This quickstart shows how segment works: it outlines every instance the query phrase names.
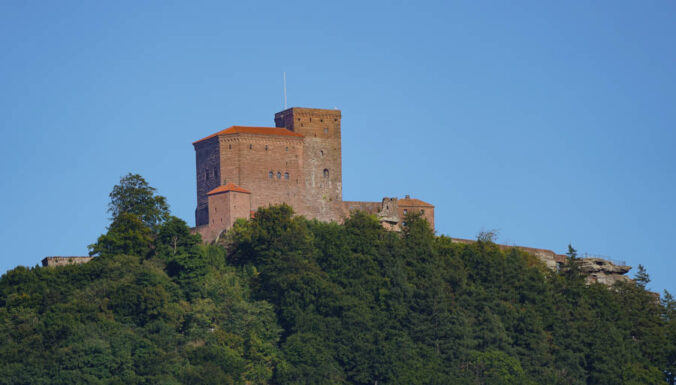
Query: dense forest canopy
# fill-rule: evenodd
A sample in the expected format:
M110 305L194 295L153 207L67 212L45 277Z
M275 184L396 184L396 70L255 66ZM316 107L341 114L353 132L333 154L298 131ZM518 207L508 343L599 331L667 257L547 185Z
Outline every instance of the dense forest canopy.
M423 218L409 214L402 234L385 231L374 217L357 211L342 224L313 221L294 216L291 207L283 205L259 209L251 221L240 220L218 244L204 246L181 219L170 216L166 202L138 175L127 175L111 194L112 225L89 249L97 258L87 264L48 268L15 268L0 278L0 384L515 384L673 384L676 371L676 302L666 291L661 299L644 289L649 277L643 269L635 283L619 283L612 287L586 283L576 268L575 251L570 249L569 268L551 273L533 256L514 249L502 251L488 239L472 244L454 244L448 237L435 235Z

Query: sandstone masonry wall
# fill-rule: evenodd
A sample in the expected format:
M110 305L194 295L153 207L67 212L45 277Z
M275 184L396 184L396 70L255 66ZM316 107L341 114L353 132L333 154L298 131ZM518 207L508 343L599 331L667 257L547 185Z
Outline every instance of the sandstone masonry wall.
M337 110L298 108L291 108L275 114L275 125L304 135L303 153L304 161L304 198L305 208L296 211L308 217L326 221L338 221L342 216L342 183L341 112Z
M221 154L220 159L222 179L223 184L231 182L252 192L251 203L251 209L255 211L258 207L284 203L290 204L299 213L303 211L304 205L304 181L303 138L299 137L245 134L220 136L220 142Z
M218 137L214 137L195 144L196 156L196 175L197 197L197 206L195 214L197 226L209 224L208 213L208 201L207 192L221 185L220 178L220 154L219 141Z

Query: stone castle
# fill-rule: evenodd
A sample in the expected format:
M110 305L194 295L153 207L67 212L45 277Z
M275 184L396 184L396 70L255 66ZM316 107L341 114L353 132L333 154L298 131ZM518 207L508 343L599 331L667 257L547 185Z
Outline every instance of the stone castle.
M344 201L342 195L341 111L337 110L302 108L293 107L274 114L275 127L233 126L208 136L193 143L196 154L197 207L195 212L196 228L206 242L214 241L239 218L249 218L258 207L284 203L289 204L297 214L312 219L341 222L354 210L361 210L377 215L384 227L399 231L404 215L409 212L420 212L434 227L434 206L418 199L407 196L403 198L385 198L377 202Z
M377 216L383 226L389 230L400 231L406 213L421 213L434 229L434 206L408 195L403 198L385 198L377 202L342 201L341 111L337 110L302 108L293 107L275 114L275 127L233 126L208 136L193 143L196 154L197 207L195 213L196 226L194 230L200 234L205 242L213 242L232 226L237 218L250 218L258 207L284 203L291 205L297 214L319 220L341 222L354 210L361 210ZM587 277L587 283L596 282L612 286L613 282L630 280L625 275L631 267L600 258L582 258L581 270ZM558 270L566 261L566 256L544 249L507 245L497 245L502 249L516 248L536 256L551 270ZM51 256L43 259L42 266L61 266L89 262L93 257ZM450 238L457 243L472 243L477 241L457 238Z

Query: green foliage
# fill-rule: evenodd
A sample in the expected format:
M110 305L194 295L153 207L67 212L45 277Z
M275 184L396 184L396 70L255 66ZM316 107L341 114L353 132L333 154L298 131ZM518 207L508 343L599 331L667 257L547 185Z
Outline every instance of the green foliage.
M261 208L251 221L239 220L220 245L203 245L182 220L169 216L151 226L135 213L119 212L108 230L91 249L101 256L86 264L51 268L17 268L6 273L0 283L0 384L66 384L83 383L128 384L519 384L673 384L676 361L676 301L666 292L660 301L641 284L587 285L578 269L575 249L569 248L569 267L557 273L547 271L536 259L515 249L503 250L488 239L471 244L459 244L434 233L421 215L408 215L402 233L386 232L375 217L357 211L342 224L313 222L296 216L288 205Z
M100 236L95 244L89 246L89 255L110 256L124 254L128 255L145 256L149 255L153 247L153 235L151 231L136 215L128 213L121 213L112 222L107 233Z
M108 211L111 213L113 221L123 213L136 215L145 225L151 228L168 219L169 215L169 207L166 201L166 198L155 194L156 189L150 186L144 178L138 174L129 173L121 179L119 184L115 186L109 196L111 200Z

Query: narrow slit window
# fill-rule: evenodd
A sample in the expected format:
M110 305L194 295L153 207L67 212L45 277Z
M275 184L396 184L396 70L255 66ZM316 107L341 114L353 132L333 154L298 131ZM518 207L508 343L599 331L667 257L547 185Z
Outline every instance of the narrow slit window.
M325 178L329 178L329 171L328 169L324 169L323 172L324 179Z
M253 148L253 144L250 144L249 149L252 150Z

